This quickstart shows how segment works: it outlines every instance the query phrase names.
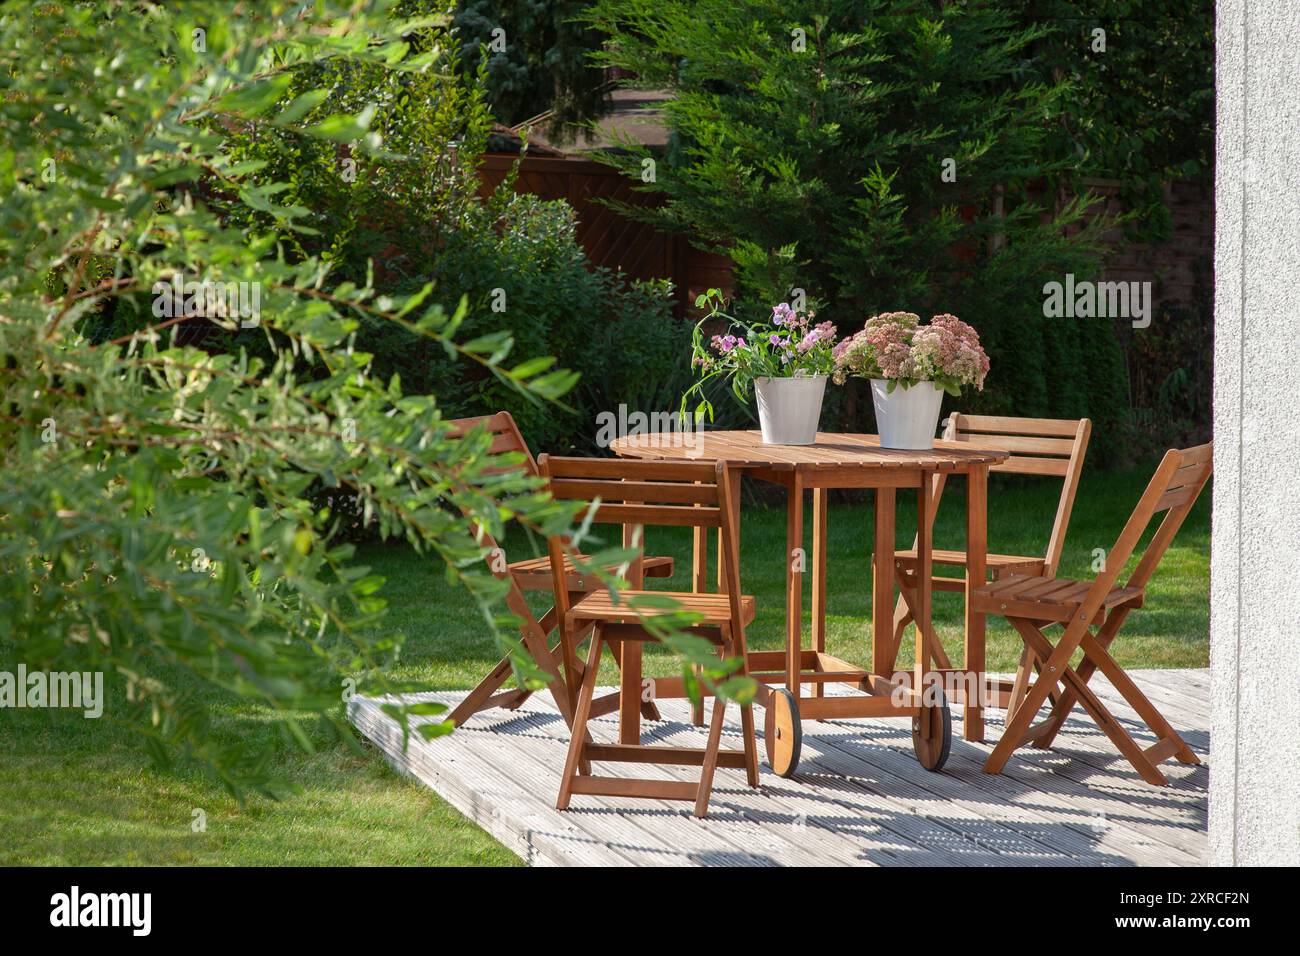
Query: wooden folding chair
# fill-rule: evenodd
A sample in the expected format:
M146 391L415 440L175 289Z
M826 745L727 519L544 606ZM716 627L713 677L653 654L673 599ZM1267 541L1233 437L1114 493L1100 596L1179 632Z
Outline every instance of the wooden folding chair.
M1200 761L1108 652L1130 610L1144 605L1146 584L1208 480L1213 466L1210 443L1189 450L1168 450L1112 550L1106 556L1104 569L1091 583L1013 573L973 592L972 605L984 612L1003 614L1019 632L1027 650L1017 675L1008 711L1006 731L986 762L985 771L998 774L1014 751L1024 744L1049 747L1077 700L1145 780L1158 786L1169 783L1157 766L1171 756L1188 765ZM1088 687L1089 680L1099 669L1153 732L1157 742L1143 749ZM1115 584L1155 513L1167 512L1124 587ZM1032 724L1040 708L1059 684L1061 691L1044 722ZM1042 630L1055 622L1065 629L1054 647ZM1084 657L1076 668L1069 663L1080 647Z
M640 644L657 640L643 624L644 617L668 612L655 608L632 609L628 601L651 594L672 597L682 609L699 613L701 620L688 631L715 643L721 655L746 661L745 625L754 619L755 601L740 592L737 550L731 526L731 507L727 465L720 462L673 462L542 457L539 467L556 499L596 502L593 522L623 524L639 548L642 528L657 525L721 528L723 585L719 594L638 590L639 561L632 562L626 579L632 588L614 593L607 590L591 591L570 604L570 592L558 584L566 570L566 543L559 537L551 538L549 549L563 644L566 650L575 647L583 630L593 628L577 704L571 739L556 806L566 810L573 794L692 800L697 818L706 814L716 767L745 767L749 786L759 786L752 703L741 706L743 750L720 748L726 702L715 698L705 747L695 748L642 745L637 731L628 732L626 722L618 743L594 743L588 729L603 648L625 655L622 664L623 695L629 695L629 680L639 666ZM600 776L591 773L590 763L603 761L697 766L702 768L697 782Z
M1066 420L966 415L953 411L946 424L943 440L967 443L974 448L1003 450L1013 453L1005 462L990 467L995 472L1062 478L1062 490L1044 557L988 553L985 568L994 582L1009 574L1053 577L1059 563L1091 430L1090 419ZM912 550L897 553L895 565L900 594L894 611L893 646L889 660L896 660L906 627L915 620L917 556L915 540ZM966 551L935 548L931 554L934 565L966 567ZM952 666L932 627L926 637L932 659L941 669ZM966 585L965 577L932 576L933 590L964 592ZM947 476L938 473L933 480L933 503L927 519L932 526Z
M539 618L533 615L525 598L525 591L551 591L554 585L549 558L545 555L507 562L493 537L480 527L481 540L489 550L487 562L492 574L511 583L505 599L508 609L521 620L522 643L539 668L552 675L548 687L567 725L572 727L573 701L581 677L580 664L576 671L566 668L562 654L557 661L558 644L549 644L549 634L556 629L557 615L554 606ZM536 477L538 467L510 412L502 411L493 415L451 420L453 438L461 439L480 428L492 435L489 451L493 454L517 453L523 457L520 464L490 471L516 467ZM499 690L513 673L510 657L501 659L447 718L458 727L475 713L494 707L517 709L532 693L525 688ZM571 561L563 583L570 601L601 585L597 576L579 574ZM649 577L668 577L673 573L673 559L669 557L645 557L642 572ZM608 713L618 707L618 694L596 701L596 713ZM641 709L648 719L659 719L653 702L646 702Z

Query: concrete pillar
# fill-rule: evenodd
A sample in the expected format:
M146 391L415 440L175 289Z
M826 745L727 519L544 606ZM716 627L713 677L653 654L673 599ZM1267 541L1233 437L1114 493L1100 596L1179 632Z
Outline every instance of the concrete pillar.
M1300 4L1292 0L1219 0L1217 8L1217 122L1213 533L1211 577L1212 726L1210 788L1210 854L1215 865L1300 865L1300 172Z

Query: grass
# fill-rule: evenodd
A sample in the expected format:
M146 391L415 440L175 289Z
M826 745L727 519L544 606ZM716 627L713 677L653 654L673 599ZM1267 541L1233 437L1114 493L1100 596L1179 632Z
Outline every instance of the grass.
M274 766L297 791L281 802L254 798L241 808L210 778L192 769L157 770L148 762L135 737L105 720L90 722L60 712L0 710L5 772L0 777L0 864L301 865L518 865L518 859L429 790L394 774L373 749L358 753L337 742L307 755L287 744L261 712L216 692L202 690L212 709L216 729L229 739L258 740L274 750ZM400 675L439 689L471 687L498 657L469 598L445 584L439 569L422 563L401 546L365 546L361 557L388 580L389 628L407 633ZM1125 667L1205 667L1208 656L1209 495L1204 495L1187 521L1148 589L1148 606L1133 613L1113 652ZM871 508L868 503L832 505L829 522L828 651L854 662L869 662ZM751 503L745 507L742 534L742 583L756 597L760 615L747 633L754 650L783 647L785 510ZM1095 549L1111 547L1150 473L1085 474L1068 536L1060 576L1089 578ZM990 549L1005 553L1042 554L1058 495L1048 482L1013 483L995 475L991 490ZM648 548L677 558L676 575L656 586L689 588L689 531L651 528ZM935 529L936 546L961 547L964 517L959 481L946 491ZM961 596L935 594L935 626L954 660L961 659ZM991 670L1013 670L1019 654L1019 641L1004 621L989 619L988 664ZM899 546L910 546L914 515L912 495L900 495ZM655 675L675 672L676 661L656 648L647 657L646 670ZM519 535L503 542L511 560L531 555L540 545ZM207 828L194 832L195 810L203 812ZM805 594L805 628L811 601Z

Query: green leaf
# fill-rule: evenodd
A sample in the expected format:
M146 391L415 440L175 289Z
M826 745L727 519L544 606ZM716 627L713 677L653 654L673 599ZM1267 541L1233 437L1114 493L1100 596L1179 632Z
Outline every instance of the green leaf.
M436 716L445 712L449 709L446 705L433 701L425 701L413 703L408 705L407 709L410 714L414 716Z
M215 107L222 111L249 117L255 117L265 112L283 96L292 83L292 76L288 73L280 73L262 80L250 82L223 95L216 102Z
M341 143L349 143L362 139L367 133L371 119L374 114L374 106L369 106L357 115L335 114L328 117L317 124L306 128L306 132L317 137Z
M276 122L281 125L290 125L296 123L328 98L330 91L323 89L314 89L306 92L298 96L276 116Z
M173 185L177 183L194 181L199 178L203 171L202 167L193 163L186 163L168 169L164 169L143 177L142 182L148 186L155 189Z
M451 734L455 730L455 726L451 721L434 722L420 724L415 730L426 739L434 739Z

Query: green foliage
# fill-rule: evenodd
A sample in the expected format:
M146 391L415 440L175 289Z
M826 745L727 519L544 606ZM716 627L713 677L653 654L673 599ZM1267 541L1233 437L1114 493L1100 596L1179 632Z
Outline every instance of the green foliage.
M0 12L0 197L0 661L53 671L103 671L111 698L126 702L104 717L137 730L159 763L185 757L211 768L233 792L274 791L267 750L213 736L206 700L193 683L266 706L287 738L311 748L308 720L349 737L342 702L352 690L385 693L403 688L385 675L400 651L402 636L383 627L382 582L338 538L338 517L312 500L317 485L347 493L384 537L401 537L472 596L484 624L527 681L538 679L518 649L516 621L496 610L505 585L484 570L476 526L499 536L512 518L542 532L569 529L573 515L490 452L487 435L451 440L440 401L379 376L357 338L368 323L394 327L532 402L557 402L575 381L549 359L518 358L508 329L466 333L467 308L443 309L425 278L351 277L365 220L431 202L470 186L440 142L468 98L439 76L452 73L444 20L402 21L389 3L316 5L195 3L146 7L125 3L51 4ZM373 165L360 190L368 203L333 207L325 173L344 148ZM440 97L441 127L405 126L385 105L427 93ZM244 282L233 299L169 295L178 275L198 293ZM682 639L687 656L717 665L709 650ZM431 708L390 705L394 717L428 716ZM248 142L274 140L265 155L252 155ZM430 736L448 728L435 720L417 728Z
M427 28L414 40L437 63L437 69L396 70L374 61L334 58L299 65L288 74L284 99L303 112L297 123L227 124L222 131L235 162L244 164L260 191L272 191L281 205L302 211L294 221L244 201L244 196L216 189L207 197L229 222L270 231L296 254L321 256L336 273L361 284L372 270L386 288L409 292L421 288L431 277L428 264L448 233L481 225L465 221L480 207L476 166L493 122L479 82L462 77L459 55L445 28ZM445 296L440 282L433 300L454 309L460 296ZM407 0L397 6L425 12L429 0ZM305 123L328 124L328 135L310 135ZM364 118L364 124L351 125L347 116Z
M602 414L617 422L621 406L629 413L677 412L681 395L697 384L690 346L693 330L687 322L673 318L670 282L640 283L629 287L623 295L627 304L623 311L594 332L588 346L589 359L571 399L597 427L581 429L574 434L575 451L590 454L608 453L600 443ZM714 409L711 428L723 429L756 427L756 417L748 405L736 401L726 381L715 379L702 385L705 398ZM617 361L605 360L607 356L617 356Z
M589 54L601 48L601 34L575 22L574 17L587 5L569 0L461 0L453 22L459 40L465 50L465 62L468 70L484 69L489 100L498 119L512 126L550 110L553 114L549 131L554 136L563 136L567 125L593 118L602 112L607 100L604 72L589 61Z
M667 316L668 290L661 286L630 284L606 270L590 270L576 238L573 211L567 203L516 193L510 176L485 198L476 171L492 127L486 65L468 76L454 47L441 52L442 71L397 72L365 63L330 63L296 71L288 98L324 88L326 95L307 117L342 108L369 112L369 131L380 136L384 148L363 150L280 126L236 128L229 137L238 161L262 165L250 174L265 188L287 182L279 201L311 211L303 219L311 233L235 202L223 205L229 220L257 222L300 255L315 254L330 262L334 275L364 285L372 274L390 292L410 294L432 281L429 300L452 312L464 306L459 333L470 340L509 340L522 355L554 355L558 364L584 376L600 371L605 362L590 346L594 328L619 320L651 327ZM465 368L435 342L381 318L360 316L357 342L374 356L373 372L384 379L398 375L405 391L440 395L443 413L453 418L510 409L535 448L558 452L582 443L600 406L540 406L486 369Z
M658 333L671 326L671 290L666 283L629 283L605 269L590 270L576 238L573 211L564 201L543 201L532 195L514 193L506 183L485 203L470 203L461 210L456 229L446 232L426 267L437 280L443 301L466 297L467 313L463 328L466 335L491 335L507 329L525 354L550 354L587 381L599 376L629 343L627 336L603 349L594 343L612 325ZM592 430L594 415L629 396L584 390L571 396L565 408L536 406L496 380L447 361L433 344L416 340L399 329L377 327L368 332L365 340L385 373L398 373L407 387L443 395L446 409L462 416L510 409L534 448L558 453L581 445Z
M756 379L773 378L829 376L834 368L834 332L831 323L811 324L812 314L783 302L777 304L765 322L747 323L727 313L725 298L716 287L696 297L696 308L709 310L692 328L692 364L698 369L699 377L682 395L679 405L680 417L698 422L714 420L714 407L709 398L710 383L726 382L739 402L748 402ZM707 336L705 328L723 325L724 334Z
M1170 447L1186 447L1211 440L1213 377L1213 354L1207 346L1214 338L1213 282L1209 264L1195 272L1190 306L1161 310L1154 316L1151 327L1133 335L1129 348L1134 423L1133 450L1134 458L1151 457Z
M1123 201L1132 212L1131 233L1143 242L1167 238L1170 223L1162 187L1173 178L1212 183L1214 156L1214 4L1195 0L1018 0L1007 5L1020 20L1052 24L1053 30L1034 44L1034 60L1041 75L1067 77L1073 90L1070 104L1058 119L1057 128L1077 154L1080 174L1121 179Z
M301 791L292 802L240 813L207 781L179 775L162 776L143 766L125 734L102 732L88 740L82 719L24 720L20 711L0 709L6 771L0 780L0 865L432 865L507 862L513 857L424 786L396 778L372 749L358 756L325 748L313 755L284 754ZM498 657L498 648L475 620L476 606L463 589L430 581L427 561L407 548L375 543L361 547L359 557L385 576L393 610L386 625L408 631L399 673L408 680L442 688L472 688ZM1206 493L1193 509L1149 586L1147 608L1133 612L1113 653L1123 667L1207 667L1211 495ZM865 660L863 568L870 566L873 508L831 497L826 651L849 661ZM742 583L761 611L745 634L750 650L781 651L785 646L785 564L772 558L787 549L784 496L777 507L765 508L746 501L741 545ZM1086 469L1067 537L1061 577L1090 579L1094 548L1111 545L1152 474L1148 464L1139 470L1102 474ZM1059 497L1059 482L998 474L990 481L990 548L1006 553L1043 553ZM647 548L676 560L672 578L647 580L650 587L689 590L692 585L692 533L684 528L648 528ZM999 615L988 619L987 658L989 671L1014 671L1024 647L1017 632ZM949 483L936 517L935 545L960 548L966 527L962 482ZM960 594L935 593L934 628L954 661L962 654L964 603ZM213 692L214 721L231 737L272 734L256 712ZM674 676L679 666L674 655L648 645L643 662L646 676ZM899 495L898 547L910 547L915 518L915 495ZM188 821L193 807L206 808L209 831L197 835L175 821ZM501 542L509 553L528 553L532 543L519 531ZM601 684L618 682L612 660L605 658ZM537 612L550 605L543 594L534 594ZM899 657L911 660L910 631ZM809 626L810 602L803 602L804 628ZM749 498L760 483L746 483Z
M586 18L611 36L600 61L635 73L638 85L674 91L666 110L674 137L647 190L663 194L662 209L627 213L683 233L735 260L739 309L779 300L799 286L841 330L856 330L870 314L896 310L954 313L977 329L993 363L985 393L964 408L1093 417L1102 449L1124 412L1121 348L1109 323L1084 321L1069 325L1042 317L1042 286L1068 272L1083 278L1097 275L1104 218L1087 217L1088 196L1071 201L1054 188L1077 169L1077 154L1059 126L1076 101L1076 85L1038 70L1033 53L1055 30L1049 23L1027 25L993 5L948 3L935 8L897 0L838 2L599 0ZM648 153L627 142L628 156L610 160L635 173Z

